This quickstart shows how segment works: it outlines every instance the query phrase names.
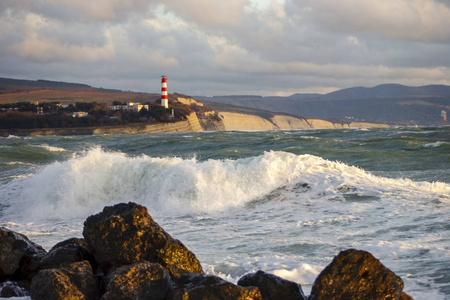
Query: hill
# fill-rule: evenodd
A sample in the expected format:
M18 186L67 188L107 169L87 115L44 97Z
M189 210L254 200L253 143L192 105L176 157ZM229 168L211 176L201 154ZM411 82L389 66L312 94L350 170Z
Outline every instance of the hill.
M366 121L399 125L416 125L439 126L448 124L441 117L441 110L450 111L450 86L440 85L431 85L419 87L412 87L395 84L384 84L372 88L358 87L345 89L326 94L295 94L288 97L233 96L209 97L197 97L201 100L243 107L315 118L348 121Z
M141 93L111 89L95 88L85 84L63 82L43 80L25 80L4 78L0 78L0 104L14 102L43 102L47 101L52 102L56 101L65 104L79 102L96 102L100 104L105 103L112 103L113 101L128 102L141 102L154 101L160 97L158 94Z
M413 87L396 84L383 84L371 88L361 87L356 87L344 89L323 95L323 99L332 99L339 100L356 99L390 97L407 97L430 96L450 96L450 86L440 85L430 85L418 87Z

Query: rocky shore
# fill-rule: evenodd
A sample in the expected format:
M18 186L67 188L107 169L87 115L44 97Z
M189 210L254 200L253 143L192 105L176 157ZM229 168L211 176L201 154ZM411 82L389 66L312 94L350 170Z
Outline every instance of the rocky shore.
M388 269L377 259L366 251L351 249L340 252L315 280L311 293L308 297L303 293L301 285L261 271L243 276L236 284L226 281L219 277L205 274L199 261L193 252L189 250L178 240L172 237L151 218L144 206L129 202L107 207L100 213L87 218L84 224L83 239L74 238L58 243L48 252L22 234L0 227L0 297L30 296L34 300L71 299L165 299L169 300L202 299L297 299L301 300L332 299L413 299L403 292L403 280Z

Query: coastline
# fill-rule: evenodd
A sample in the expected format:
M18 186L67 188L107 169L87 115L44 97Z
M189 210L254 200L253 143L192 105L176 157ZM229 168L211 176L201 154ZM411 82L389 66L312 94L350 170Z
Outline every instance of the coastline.
M39 135L46 136L54 135L58 136L81 135L108 134L126 134L159 133L194 132L213 131L259 131L282 130L323 129L367 128L389 128L390 125L367 122L353 122L349 123L335 122L313 118L303 118L277 114L270 118L265 118L255 115L231 112L219 112L220 121L207 118L198 118L195 113L190 114L186 120L170 123L121 125L117 126L93 127L57 128L14 129L0 129L0 137L7 137L11 135L20 136L35 136Z

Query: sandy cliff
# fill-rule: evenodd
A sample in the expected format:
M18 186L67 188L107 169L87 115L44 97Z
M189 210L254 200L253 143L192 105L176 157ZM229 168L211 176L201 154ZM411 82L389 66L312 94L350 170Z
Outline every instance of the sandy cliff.
M199 132L203 131L203 130L195 113L190 114L186 120L181 121L173 123L162 123L150 125L131 126L123 127L101 127L94 129L94 134L124 134L147 133L156 133L179 132Z
M301 118L285 115L276 115L269 119L254 115L250 115L230 112L219 112L219 116L221 117L224 129L228 131L237 131L241 130L245 131L260 130L285 130L308 129L332 129L355 128L389 127L388 125L384 124L361 122L353 122L349 124L343 123L334 123L330 121L311 118Z
M258 116L254 115L250 115L238 113L226 112L219 112L219 115L222 120L223 124L226 131L236 131L243 130L252 131L256 130L260 131L269 130L273 130L280 129L276 125L268 120Z
M350 128L386 128L390 127L389 125L385 124L376 123L364 122L351 122L349 125Z

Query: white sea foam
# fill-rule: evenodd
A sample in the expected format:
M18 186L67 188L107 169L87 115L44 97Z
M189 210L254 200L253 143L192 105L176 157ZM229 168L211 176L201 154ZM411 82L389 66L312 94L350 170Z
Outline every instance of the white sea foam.
M299 263L298 267L290 269L280 269L274 270L273 274L285 279L288 280L299 283L305 286L310 284L314 282L315 278L319 275L323 268L322 266L314 266L310 264L304 263Z
M449 143L442 141L436 141L438 142L430 143L423 145L425 147L429 147L436 148Z
M37 145L37 146L45 149L51 152L62 152L67 151L66 149L58 147L47 145L49 144L43 144L41 145Z
M146 205L151 212L163 212L167 214L192 214L222 211L234 207L238 207L275 193L290 198L297 196L299 183L305 183L309 186L305 191L310 201L321 199L334 199L338 201L361 200L372 197L381 198L385 195L402 197L402 201L428 201L434 199L435 194L444 194L438 201L447 202L449 198L444 196L450 192L450 185L443 183L415 182L408 179L393 179L374 176L359 168L349 166L343 163L328 161L312 155L298 155L282 152L267 152L260 156L234 160L211 160L199 162L195 158L183 159L174 157L158 158L146 156L131 157L119 152L107 152L98 147L73 157L69 160L48 165L30 177L13 182L14 188L7 186L2 188L15 190L11 195L15 202L11 204L11 209L32 220L45 218L56 218L84 217L96 212L105 206L115 203L132 201ZM356 193L348 193L348 187ZM344 189L338 188L344 185Z

